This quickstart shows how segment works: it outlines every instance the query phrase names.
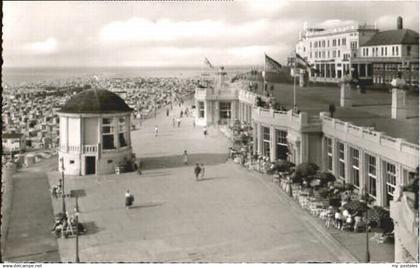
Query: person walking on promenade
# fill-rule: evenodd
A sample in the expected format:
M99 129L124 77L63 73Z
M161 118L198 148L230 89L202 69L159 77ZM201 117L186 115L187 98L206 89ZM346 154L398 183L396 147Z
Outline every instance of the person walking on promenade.
M129 191L128 189L125 194L125 205L128 210L132 205L134 201L134 197Z
M184 150L184 164L187 165L188 163L188 155L187 150Z
M183 116L183 111L181 109L180 114L180 118L184 117Z
M204 179L205 173L205 168L203 163L201 163L201 167L200 180Z
M208 133L207 131L207 127L204 127L203 130L204 137L206 137Z
M154 129L155 137L159 136L158 135L158 128L156 125Z
M168 118L169 114L169 109L167 109L166 111L166 115Z
M178 129L180 127L181 123L181 119L179 118L177 119L177 123Z
M172 126L175 127L176 121L175 117L173 117L172 120Z
M196 181L198 181L202 170L201 169L199 163L196 163L196 165L194 169L194 170Z
M195 129L196 125L195 120L193 120L193 126Z
M137 167L137 173L138 175L142 175L141 166L141 160L139 160Z

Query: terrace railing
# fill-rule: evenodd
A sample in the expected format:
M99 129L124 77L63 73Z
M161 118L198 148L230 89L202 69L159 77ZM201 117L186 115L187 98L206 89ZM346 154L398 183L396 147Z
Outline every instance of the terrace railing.
M335 135L338 136L345 135L349 141L349 137L353 137L353 140L357 139L361 142L368 141L375 145L371 146L377 151L384 151L384 149L382 148L395 150L400 153L404 154L408 154L407 158L414 169L418 164L415 164L418 159L419 145L411 143L401 138L396 138L386 135L382 132L369 128L357 126L347 122L327 116L323 111L320 115L320 118L322 122L322 128L324 133Z

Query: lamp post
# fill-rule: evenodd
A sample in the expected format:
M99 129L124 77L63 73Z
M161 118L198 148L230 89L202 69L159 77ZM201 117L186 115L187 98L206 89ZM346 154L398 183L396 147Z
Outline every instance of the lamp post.
M76 242L75 252L76 256L75 257L75 262L78 263L80 262L79 253L79 235L78 218L78 212L75 212L75 216L74 214L76 226L75 229L76 227L76 235L75 244ZM77 198L76 199L77 201Z
M62 180L61 178L62 182L62 209L63 215L66 215L65 197L65 189L64 184L65 186L64 177L64 160L63 156L60 160L61 164L62 174Z
M365 257L366 263L369 263L370 261L369 242L369 236L368 219L368 208L369 210L368 204L369 194L367 189L367 185L366 184L365 186L364 193L366 205L366 210L365 214L366 220L366 248ZM367 184L367 182L365 183Z

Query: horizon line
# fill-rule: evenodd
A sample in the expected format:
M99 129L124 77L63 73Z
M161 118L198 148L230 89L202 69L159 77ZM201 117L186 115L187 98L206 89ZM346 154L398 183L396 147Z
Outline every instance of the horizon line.
M174 65L152 66L116 66L64 66L5 66L3 65L2 69L13 68L65 68L208 68L208 67L200 65ZM222 65L216 67L235 67L256 66L262 66L265 64L225 64L227 65Z

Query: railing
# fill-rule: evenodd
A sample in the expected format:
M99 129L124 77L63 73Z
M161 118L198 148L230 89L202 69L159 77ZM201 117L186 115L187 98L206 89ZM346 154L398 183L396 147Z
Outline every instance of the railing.
M320 118L322 122L323 129L328 128L334 129L336 131L341 132L355 136L365 140L380 144L382 146L400 151L400 152L412 154L414 156L418 156L419 149L419 145L411 143L403 139L397 138L392 137L385 135L381 132L366 128L356 126L347 122L342 121L338 119L334 119L324 114L320 114Z
M253 105L257 102L256 101L257 97L260 97L263 102L268 102L269 100L269 98L247 90L239 90L238 97L239 97L239 101L242 102Z
M74 145L67 146L64 144L60 144L59 147L60 151L65 152L80 152L80 146L72 146ZM98 150L98 146L96 145L83 145L82 148L82 152L85 153L96 153Z
M76 146L70 145L72 146L68 146L68 151L71 152L79 152L80 150L80 146Z
M98 146L96 145L83 145L83 153L96 153L98 150Z

